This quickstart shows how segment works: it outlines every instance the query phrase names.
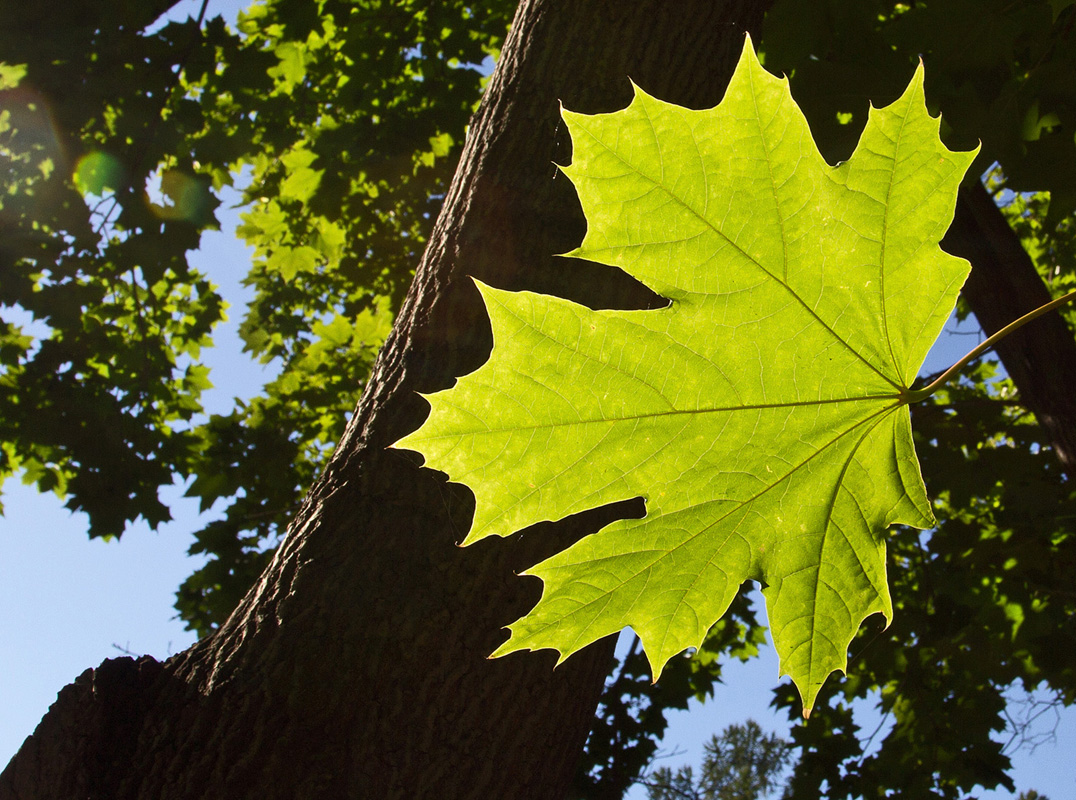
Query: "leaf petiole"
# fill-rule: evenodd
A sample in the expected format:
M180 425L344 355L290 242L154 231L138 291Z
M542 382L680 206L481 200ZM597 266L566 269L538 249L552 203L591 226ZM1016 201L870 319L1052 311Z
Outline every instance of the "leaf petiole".
M903 400L907 403L919 402L930 396L944 385L965 366L980 355L993 347L997 342L1030 322L1056 308L1076 299L1076 289L1031 311L1010 323L982 342L949 368L940 376L927 386L917 390L908 390L903 393Z

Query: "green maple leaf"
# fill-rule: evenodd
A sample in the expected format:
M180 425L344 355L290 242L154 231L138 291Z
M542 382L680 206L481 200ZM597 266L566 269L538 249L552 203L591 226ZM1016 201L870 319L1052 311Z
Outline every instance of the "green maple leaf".
M824 163L786 83L763 70L748 41L724 99L715 109L696 111L666 104L640 91L623 111L592 116L564 112L574 147L573 164L564 170L577 188L589 228L574 256L620 267L671 301L659 311L595 311L559 298L480 287L492 322L494 345L489 362L448 390L428 396L433 410L424 426L397 444L423 453L427 463L476 493L475 520L465 544L632 497L646 499L646 518L618 521L526 572L545 581L543 597L495 654L554 647L562 657L628 625L640 636L656 678L670 657L701 642L746 579L761 581L781 670L796 681L807 713L828 673L845 667L848 644L867 615L893 613L886 578L884 531L895 523L927 528L935 523L914 454L906 392L953 306L970 266L937 247L953 216L957 186L976 154L946 150L925 107L921 65L901 99L871 115L854 156L835 168Z

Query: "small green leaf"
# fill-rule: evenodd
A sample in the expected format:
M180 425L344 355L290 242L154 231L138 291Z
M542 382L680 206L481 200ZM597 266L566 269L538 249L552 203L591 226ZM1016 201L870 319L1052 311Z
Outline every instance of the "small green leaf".
M302 272L311 272L315 270L320 255L314 248L304 245L293 248L283 248L275 252L268 258L267 263L269 269L278 271L285 281L292 281L296 275Z
M290 95L296 86L303 81L306 76L306 47L302 44L295 42L285 42L277 47L274 53L279 60L279 64L267 70L268 74L277 81L277 92Z
M543 597L495 654L552 647L564 657L629 624L641 638L656 678L670 656L699 644L747 579L761 582L782 673L792 675L808 713L827 675L846 666L848 644L868 614L893 615L886 577L884 530L898 523L924 528L935 524L915 457L905 393L952 308L970 266L937 247L953 216L957 187L976 153L953 153L943 146L924 104L922 66L897 102L872 112L854 155L836 168L824 163L785 82L763 71L748 42L722 104L699 112L663 103L640 91L624 111L592 116L563 113L575 147L573 163L564 170L577 188L589 224L585 240L571 255L620 267L671 301L663 310L598 312L557 298L480 286L494 328L491 360L451 389L430 396L431 415L424 427L399 442L476 493L475 521L465 543L640 495L647 502L646 518L618 521L528 571L545 581Z

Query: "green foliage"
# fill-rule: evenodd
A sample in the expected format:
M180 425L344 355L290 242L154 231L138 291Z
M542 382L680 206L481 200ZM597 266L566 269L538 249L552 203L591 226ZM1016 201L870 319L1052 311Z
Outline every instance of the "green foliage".
M189 624L203 633L224 619L263 568L299 502L340 436L420 255L462 145L462 130L479 95L482 77L476 65L494 52L505 32L510 8L473 9L461 3L365 2L279 0L254 5L240 17L233 52L199 92L219 128L248 149L222 167L221 182L242 176L247 207L239 233L256 252L246 283L255 292L240 329L247 351L265 363L279 366L281 375L265 387L264 394L201 427L202 446L191 472L197 477L189 490L206 508L228 497L224 516L197 533L193 551L213 556L180 587L177 607Z
M468 543L641 494L648 501L646 518L617 522L527 572L544 579L544 595L496 654L551 646L565 656L630 624L643 642L656 680L670 656L698 646L747 579L761 581L782 673L791 675L803 697L805 716L828 673L845 667L847 645L866 615L891 612L881 532L896 522L928 529L934 522L918 471L903 395L952 308L969 266L936 247L951 220L957 186L974 155L947 151L924 107L921 69L896 103L871 115L855 155L836 169L824 164L785 83L762 70L748 40L723 102L711 111L695 112L658 102L639 90L627 110L591 117L564 112L576 154L565 171L578 189L590 229L573 255L620 267L672 301L666 310L599 313L555 298L481 288L493 326L494 350L487 365L430 399L432 412L423 428L399 442L476 493L476 513Z
M647 787L649 800L756 800L779 786L778 777L791 757L791 744L775 734L765 734L754 720L748 720L743 724L733 724L707 742L700 775L697 780L690 765L674 771L666 767L657 768L641 782Z
M986 184L999 198L1004 215L1039 270L1054 297L1076 290L1076 275L1073 268L1076 264L1076 216L1070 214L1055 224L1051 224L1051 195L1047 192L1013 193L1009 181L999 167L988 173ZM1076 320L1076 310L1070 307L1063 307L1058 311L1067 316L1071 326Z
M364 2L280 0L253 5L240 19L237 49L226 70L205 88L223 128L234 124L234 138L251 142L252 150L229 167L249 178L243 197L249 202L239 233L255 250L254 264L245 282L256 293L240 328L248 352L265 362L281 365L282 375L266 387L264 397L238 406L232 414L210 420L191 492L207 507L221 498L232 498L223 519L198 532L194 550L215 556L180 587L178 609L202 633L223 619L258 575L301 499L341 434L426 241L462 145L462 132L480 92L483 76L476 66L500 46L511 8L474 9L462 3ZM228 480L220 484L221 467L226 465Z
M193 550L210 560L182 585L177 606L188 624L204 634L223 619L260 572L300 499L338 440L422 249L462 144L462 134L484 79L477 66L500 46L511 10L507 2L480 9L457 3L276 0L253 5L230 31L219 17L149 27L166 5L132 4L108 11L85 1L43 14L11 3L0 14L0 154L11 177L0 200L0 305L13 311L0 326L0 480L17 473L89 514L91 535L118 535L139 516L154 526L170 517L157 495L159 488L189 478L188 492L220 517L198 532ZM213 208L238 187L245 207L240 234L256 253L245 282L255 297L243 314L241 333L247 351L278 373L259 395L207 420L199 398L211 379L198 359L226 309L214 286L186 262L202 231L216 226Z
M154 25L170 0L114 4L75 1L51 4L5 3L0 18L0 478L18 473L89 512L94 534L118 534L129 519L168 517L156 491L179 475L221 518L198 533L196 548L211 559L180 591L181 616L202 633L223 620L257 575L342 428L440 205L484 80L474 65L500 48L515 2L258 1L231 31L217 18ZM1037 687L1070 704L1076 699L1076 675L1058 655L1072 651L1076 549L1074 499L1045 441L1011 385L984 361L959 386L913 409L917 451L943 523L928 535L899 529L888 541L897 621L883 632L873 623L852 644L847 680L825 689L809 723L794 730L805 756L797 767L797 797L873 796L881 786L916 797L962 797L975 785L1004 785L1008 759L988 733L1005 725L1000 699L1012 684ZM977 173L997 159L1006 178L994 187L1036 192L999 197L1045 280L1060 291L1073 284L1074 74L1076 6L1066 0L925 2L775 0L760 43L767 68L788 74L822 152L832 163L848 156L867 117L869 96L883 103L898 96L921 55L928 66L927 101L951 147L983 145ZM711 693L724 658L749 655L762 634L749 608L737 600L694 658L674 657L654 686L637 648L614 670L580 771L584 792L623 791L651 756L667 710ZM210 420L199 412L206 377L198 364L224 306L210 282L185 261L220 201L235 202L231 186L244 191L244 235L258 254L247 279L256 300L241 313L247 348L278 374L261 394ZM849 704L877 699L891 727L874 737L853 729ZM800 703L787 690L779 695L797 717Z
M198 245L200 230L212 221L213 200L206 181L193 170L191 152L176 152L171 144L197 132L199 112L183 103L183 76L199 74L223 27L173 23L144 38L136 32L154 19L147 6L131 6L114 19L92 3L46 11L8 4L0 26L0 53L7 65L0 100L0 153L7 178L0 204L0 305L21 312L5 320L0 358L0 480L20 470L25 480L69 498L68 506L89 513L91 535L118 535L126 521L141 517L154 525L170 518L156 487L170 484L198 446L190 429L209 379L197 360L224 308L208 279L188 266L185 253ZM110 86L138 87L121 106L108 106L105 94ZM161 176L163 193L157 202L148 202L145 182L154 174ZM167 127L159 125L167 110L174 111ZM55 30L52 38L29 33Z

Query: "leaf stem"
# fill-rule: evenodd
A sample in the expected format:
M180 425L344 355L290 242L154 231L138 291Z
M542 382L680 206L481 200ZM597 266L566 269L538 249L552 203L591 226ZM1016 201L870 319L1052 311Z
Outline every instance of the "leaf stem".
M918 390L908 390L903 393L903 400L907 403L919 402L930 396L945 384L961 369L984 352L992 348L997 342L1028 323L1058 307L1076 299L1076 289L1020 317L999 330L982 342L949 368L930 384Z

